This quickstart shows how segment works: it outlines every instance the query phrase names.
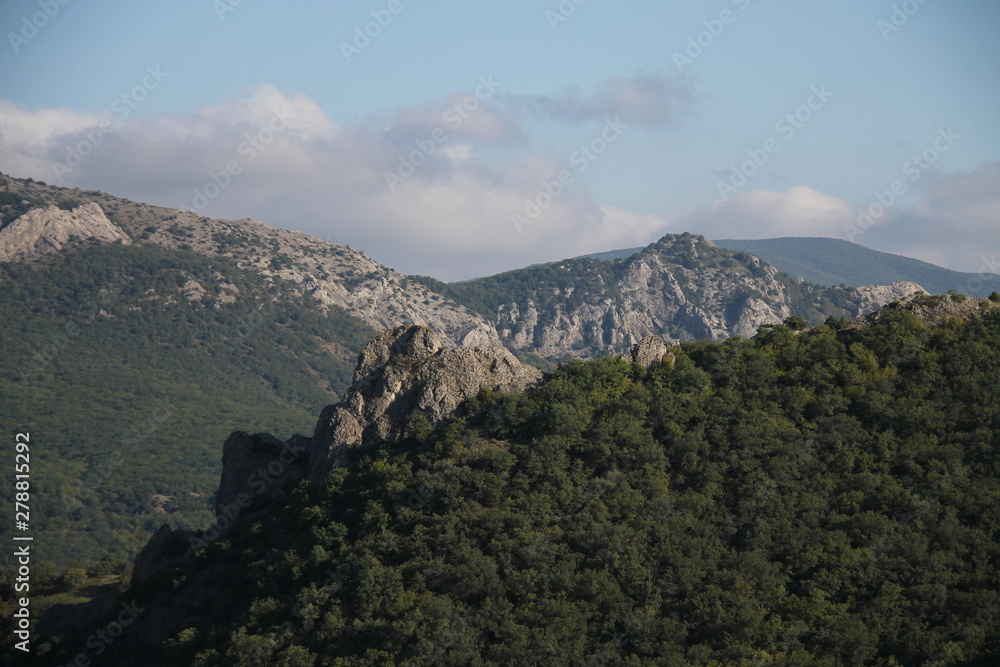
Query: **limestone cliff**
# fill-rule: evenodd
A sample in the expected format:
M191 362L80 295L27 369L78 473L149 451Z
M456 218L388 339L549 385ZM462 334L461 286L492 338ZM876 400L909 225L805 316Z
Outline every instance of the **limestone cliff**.
M29 210L0 231L0 261L11 261L58 252L73 238L84 239L93 238L105 242L120 242L129 246L132 242L126 233L106 217L99 204L91 202L69 210L65 210L52 206Z

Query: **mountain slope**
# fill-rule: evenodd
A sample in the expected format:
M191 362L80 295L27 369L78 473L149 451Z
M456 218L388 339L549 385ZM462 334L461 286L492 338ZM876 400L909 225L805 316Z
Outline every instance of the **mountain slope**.
M496 343L498 339L492 326L466 309L417 284L412 284L401 274L375 262L365 254L350 247L324 241L299 232L279 229L250 219L233 221L210 219L192 212L142 204L99 192L64 188L0 175L0 217L8 227L25 211L48 205L67 210L90 210L95 203L113 224L137 243L196 252L211 257L224 257L236 261L238 267L294 284L300 292L316 299L324 306L335 305L379 331L406 322L432 326L451 344L478 345ZM0 237L9 230L0 228Z
M217 442L238 425L270 430L293 431L308 428L316 411L336 400L348 384L356 356L375 331L335 306L321 313L289 284L238 269L231 261L161 247L74 241L64 252L27 263L0 263L0 352L3 380L0 384L0 408L5 428L32 434L33 531L42 548L39 558L63 567L104 557L130 558L162 520L182 525L202 525L210 515L219 467ZM2 493L13 493L11 478L0 479ZM9 535L10 525L2 525L0 538Z
M715 245L732 250L751 253L791 276L822 285L845 285L849 287L873 284L887 284L899 280L917 282L930 294L943 294L953 290L971 296L984 297L1000 289L1000 274L986 272L983 276L950 270L919 260L874 250L839 239L826 238L786 237L760 240L717 240Z

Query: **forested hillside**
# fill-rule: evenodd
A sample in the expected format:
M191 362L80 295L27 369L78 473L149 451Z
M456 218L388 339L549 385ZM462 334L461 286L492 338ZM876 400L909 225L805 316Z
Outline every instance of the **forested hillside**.
M146 609L104 658L122 664L273 665L488 664L547 665L621 664L714 665L993 665L1000 658L1000 297L994 301L953 299L969 316L951 317L943 299L915 299L886 308L866 326L835 320L808 330L798 320L765 328L753 339L685 343L649 369L611 357L563 365L532 394L480 394L438 429L414 417L406 439L361 450L349 467L335 470L322 486L301 485L289 499L245 513L227 535L203 549L191 563L163 571L123 596ZM92 628L65 631L42 649L48 665L79 652ZM931 324L925 314L934 308L944 313Z
M38 559L54 562L59 568L105 558L129 558L162 522L200 527L209 521L220 468L220 444L235 428L310 432L318 409L336 399L349 382L357 353L375 332L333 306L327 313L280 281L237 269L229 260L151 246L80 244L76 250L34 262L0 264L0 348L4 378L0 386L0 407L8 433L27 432L32 436L33 513ZM12 479L3 477L0 488L10 498ZM0 535L7 535L11 527L2 525Z

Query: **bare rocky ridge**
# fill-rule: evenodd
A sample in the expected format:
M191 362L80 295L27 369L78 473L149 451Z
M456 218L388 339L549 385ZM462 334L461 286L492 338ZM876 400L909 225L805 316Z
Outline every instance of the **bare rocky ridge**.
M58 252L73 238L85 239L92 238L108 243L119 242L129 246L133 242L124 231L107 218L99 205L91 202L67 211L53 206L30 210L0 230L0 261L13 261Z
M149 234L148 241L169 247L193 249L204 254L231 257L242 268L293 283L321 304L339 306L368 325L381 330L404 323L420 324L434 328L448 344L471 346L495 345L500 342L494 326L478 315L373 260L364 253L349 247L321 240L299 232L273 228L252 219L229 221L198 217L189 223L178 215L178 222L168 227L159 227Z
M433 327L448 345L490 346L501 343L493 324L464 307L378 263L360 251L294 231L274 228L252 219L234 220L211 219L194 212L139 203L94 191L84 191L7 178L6 191L19 193L31 200L74 201L82 204L70 212L51 206L32 209L0 230L0 261L23 260L61 249L69 237L95 238L105 242L146 243L234 259L241 268L296 284L300 291L315 298L323 306L335 305L379 331L408 322ZM199 298L198 285L192 285L191 299Z

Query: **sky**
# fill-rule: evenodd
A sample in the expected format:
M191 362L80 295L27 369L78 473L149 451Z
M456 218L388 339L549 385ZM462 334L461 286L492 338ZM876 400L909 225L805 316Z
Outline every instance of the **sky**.
M993 0L745 0L612 2L608 0L392 0L282 3L259 0L176 0L170 3L64 0L5 0L0 11L0 172L66 186L95 189L151 204L189 209L213 218L253 219L354 247L396 270L456 281L587 253L645 245L668 233L695 232L712 239L817 236L839 238L963 271L1000 273L1000 3Z

